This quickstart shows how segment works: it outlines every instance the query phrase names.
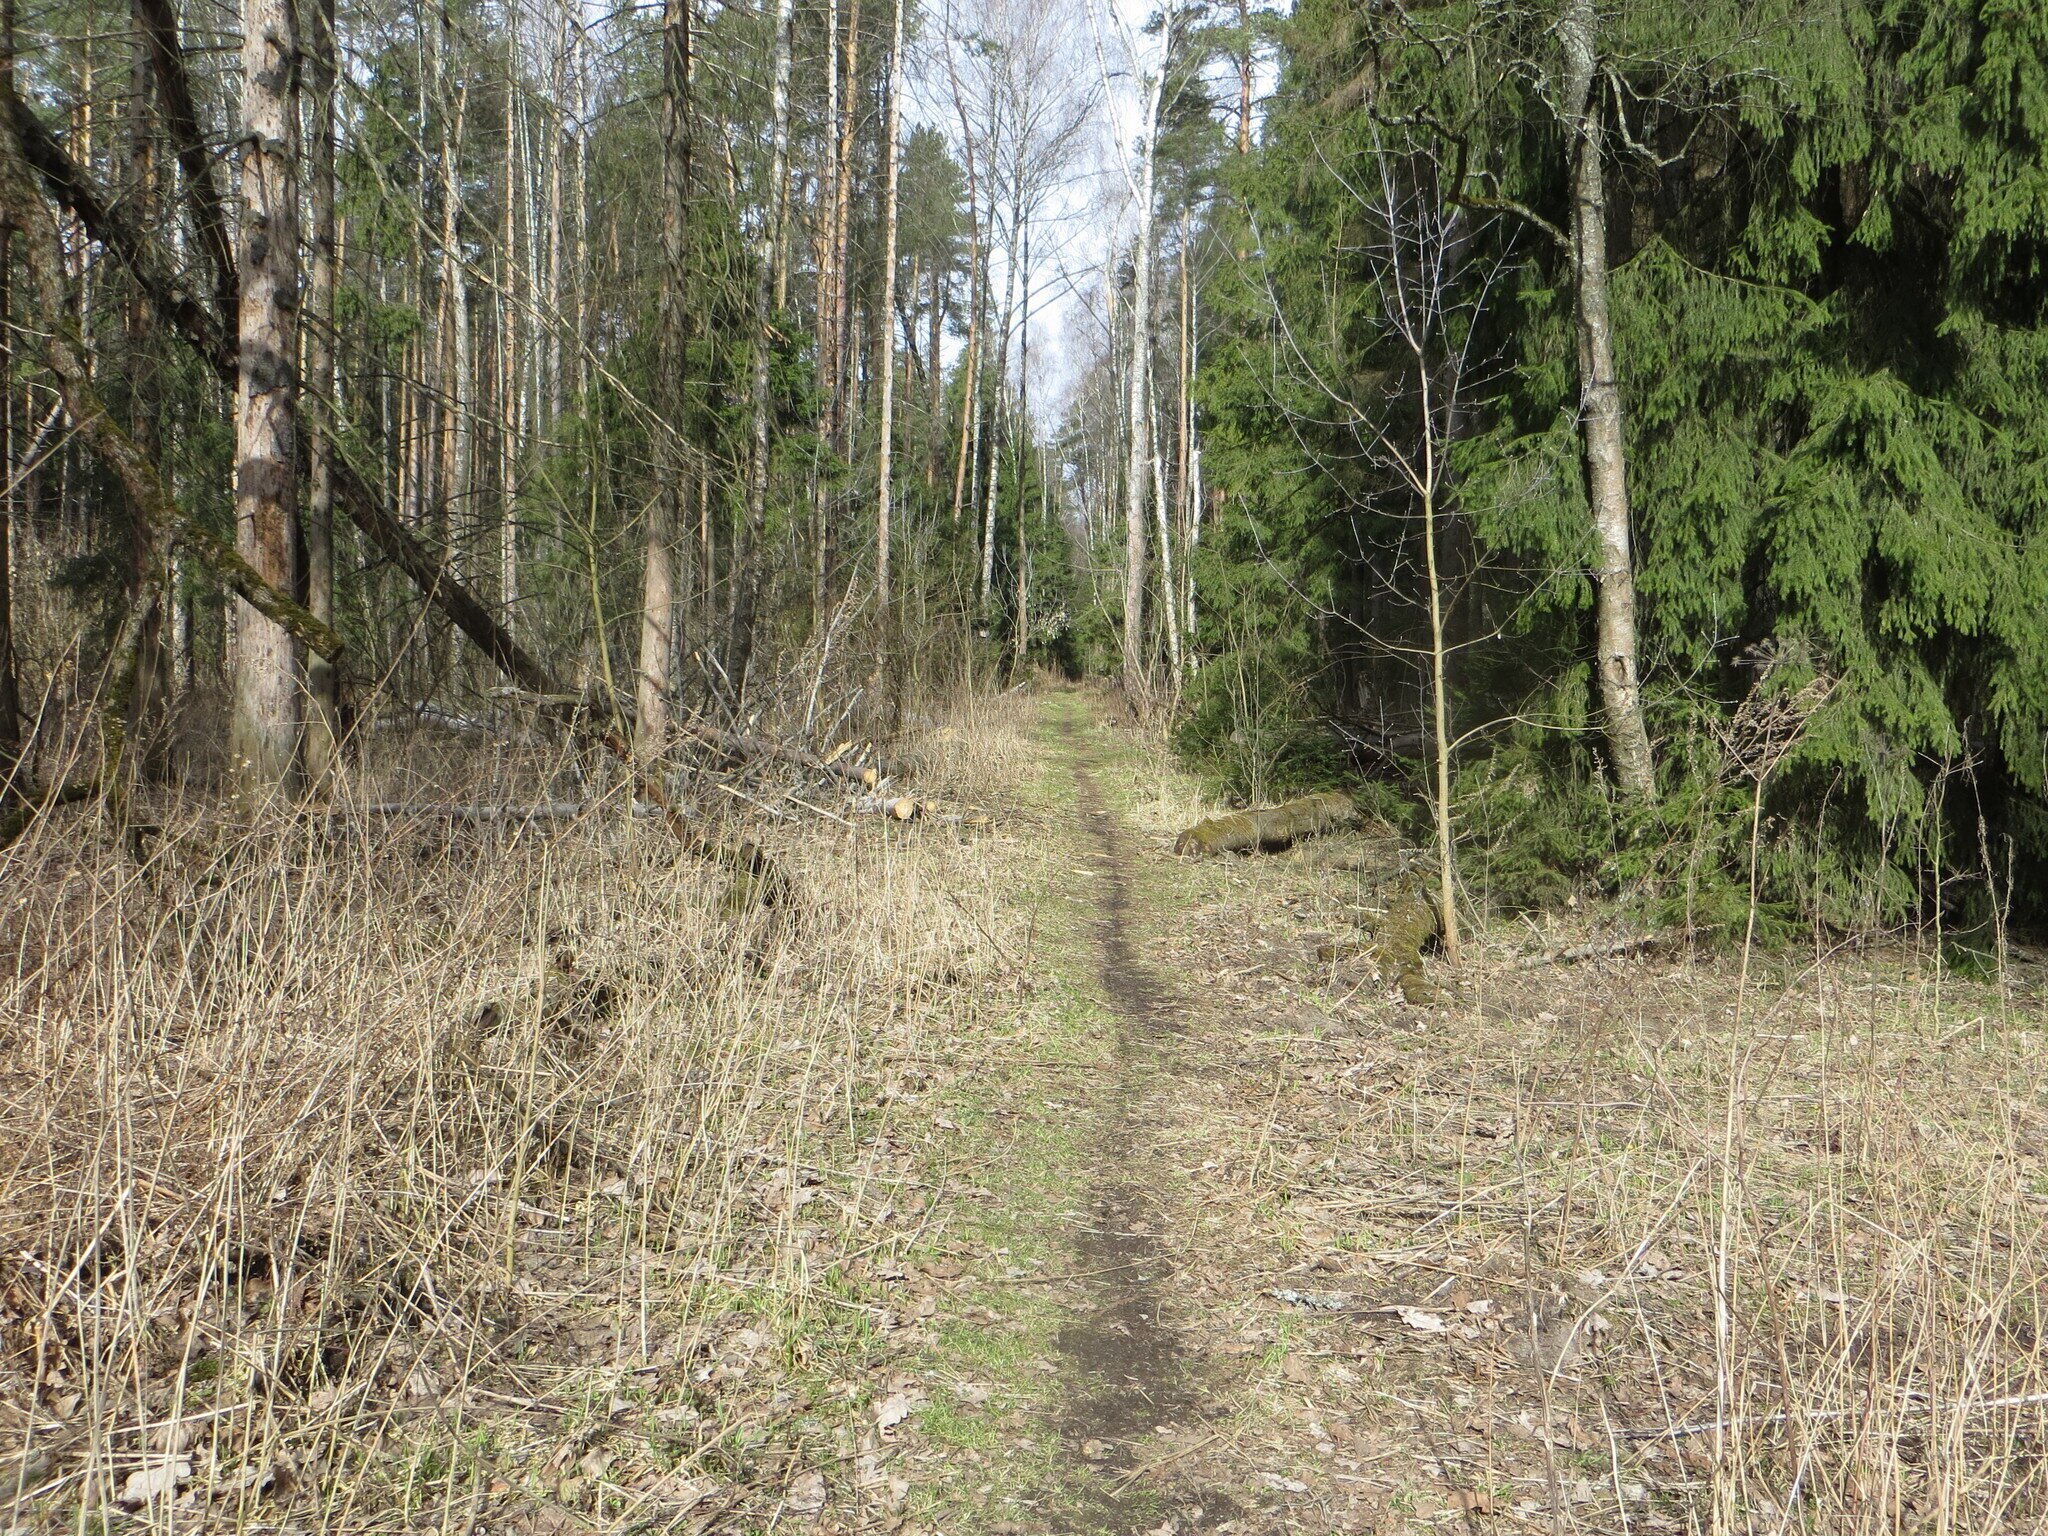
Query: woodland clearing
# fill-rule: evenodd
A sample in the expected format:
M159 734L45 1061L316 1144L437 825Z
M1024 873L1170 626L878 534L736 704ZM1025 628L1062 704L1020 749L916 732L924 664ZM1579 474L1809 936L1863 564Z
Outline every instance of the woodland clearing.
M1595 934L1482 929L1432 1006L1409 1005L1362 960L1318 960L1397 871L1399 848L1359 832L1262 859L1175 859L1172 835L1208 808L1195 785L1097 692L1044 690L958 703L908 744L924 793L995 809L992 826L816 816L749 826L806 893L801 909L724 918L705 868L620 811L546 826L332 825L229 837L188 816L139 867L119 848L27 841L11 852L4 1126L4 1399L11 1523L21 1530L1235 1532L1531 1528L1593 1531L1994 1529L2042 1517L2044 1159L2038 963L2017 956L1992 983L1945 973L1931 944L1527 965Z

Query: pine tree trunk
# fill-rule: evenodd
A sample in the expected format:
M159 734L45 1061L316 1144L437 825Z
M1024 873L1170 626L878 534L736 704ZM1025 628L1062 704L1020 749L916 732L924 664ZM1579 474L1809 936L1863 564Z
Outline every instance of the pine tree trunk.
M1622 400L1615 363L1610 305L1601 105L1597 98L1597 24L1593 0L1565 0L1559 31L1564 53L1563 103L1573 156L1573 216L1571 233L1575 272L1582 431L1589 497L1596 540L1596 626L1597 674L1613 771L1618 788L1630 798L1647 798L1654 793L1653 759L1642 710L1637 664L1637 631Z
M820 207L822 227L818 241L817 326L821 400L819 435L828 450L836 441L835 403L838 386L836 347L837 295L844 278L839 268L838 212L840 187L840 167L836 141L840 112L839 0L828 0L826 15L826 103ZM811 478L811 617L814 628L823 628L827 606L830 566L828 543L831 482L821 454L815 458Z
M938 472L943 453L944 377L942 362L944 303L946 276L941 269L943 263L934 259L929 274L930 308L928 318L928 333L926 381L929 399L925 484L928 491L936 489Z
M20 786L17 766L23 744L18 670L13 636L12 571L17 451L16 433L13 311L13 229L0 222L0 803ZM14 0L0 0L0 87L10 94L14 87Z
M552 61L551 114L546 137L548 165L547 197L543 223L547 240L544 308L547 343L544 356L536 361L542 377L540 432L549 434L565 409L562 329L565 226L564 170L566 155L570 46L573 10L570 0L562 0Z
M883 287L880 308L880 408L879 412L877 534L877 596L885 633L889 631L891 600L891 553L893 476L895 310L898 233L898 143L902 81L903 14L905 0L894 0L885 130Z
M735 708L742 702L754 647L761 584L760 546L765 534L770 450L770 368L774 334L773 293L783 214L781 190L784 185L788 135L793 0L776 0L771 96L772 148L766 191L766 214L756 246L753 351L750 382L751 441L744 523L739 547L733 558L734 593L730 623L730 649L726 672L730 678Z
M244 0L242 57L244 78L240 134L240 185L245 209L239 237L238 369L235 423L236 548L260 578L282 593L295 591L298 502L296 348L298 320L298 41L291 0ZM236 640L228 750L243 788L296 787L300 714L298 652L289 631L243 601L235 609Z
M326 625L334 623L333 454L330 401L335 384L334 330L337 298L335 140L336 41L334 0L319 0L313 8L307 52L307 82L312 98L309 154L311 233L305 361L309 382L305 409L308 428L305 535L305 588L307 608ZM307 658L306 772L316 785L330 776L336 764L339 730L337 678L332 664L316 655Z
M442 324L438 356L440 433L439 503L451 570L464 582L472 580L468 558L474 513L472 494L470 323L467 275L461 254L463 197L460 163L465 137L468 83L456 86L452 117L446 99L453 38L451 17L445 0L438 16L435 90L441 128L440 151L441 196L440 273ZM449 627L443 675L451 675L462 659L458 635Z
M692 15L689 0L665 0L662 41L663 235L664 271L660 306L662 351L657 383L661 396L659 443L661 481L650 510L645 555L634 754L644 765L653 763L665 746L675 620L673 567L677 531L682 523L688 495L682 440L686 414L688 211L692 141L690 81Z
M162 562L139 520L133 521L129 533L127 584L124 600L129 618L127 659L133 663L123 679L128 713L120 728L125 741L147 740L147 726L166 701L162 593L143 590L162 581ZM159 373L154 357L155 319L152 305L139 287L131 285L126 301L124 323L129 364L128 416L131 435L152 461L160 457L158 435L162 405ZM139 16L128 106L128 181L123 200L139 222L148 228L156 213L155 133L150 110L155 93L152 64ZM154 752L144 771L154 772L161 766L160 755Z
M832 365L835 443L844 460L850 463L854 452L854 421L849 401L854 387L852 333L852 201L856 141L859 116L859 82L860 0L849 0L842 71L834 236L836 246Z
M517 632L521 589L515 484L517 477L521 383L518 342L520 264L517 214L521 202L520 153L523 137L520 131L521 93L508 90L505 94L503 117L502 211L496 285L493 300L496 358L497 504L498 515L500 611L507 628ZM508 28L506 40L506 79L517 79L520 46L516 18Z

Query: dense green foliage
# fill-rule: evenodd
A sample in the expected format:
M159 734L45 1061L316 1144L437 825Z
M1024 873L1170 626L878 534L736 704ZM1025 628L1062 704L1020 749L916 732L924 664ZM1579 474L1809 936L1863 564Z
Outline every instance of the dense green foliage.
M1239 726L1214 691L1243 672L1272 674L1257 708L1311 694L1314 714L1412 761L1421 727L1416 523L1371 449L1408 392L1385 320L1386 176L1401 184L1397 208L1446 207L1443 271L1472 341L1459 355L1467 407L1455 426L1453 723L1461 737L1458 813L1531 899L1585 876L1661 898L1745 873L1753 775L1764 774L1760 876L1767 895L1847 925L1926 907L1944 877L1992 872L2035 888L2048 843L2048 638L2048 11L1989 0L1759 0L1738 4L1629 0L1602 10L1600 102L1646 679L1664 789L1653 808L1621 812L1602 794L1590 691L1590 523L1578 454L1572 274L1554 234L1572 223L1550 14L1452 2L1392 13L1357 0L1303 0L1283 29L1281 86L1257 152L1225 168L1200 396L1224 521L1203 570L1213 655L1196 682L1194 743L1216 750ZM1819 675L1835 683L1782 707L1775 732L1757 723Z

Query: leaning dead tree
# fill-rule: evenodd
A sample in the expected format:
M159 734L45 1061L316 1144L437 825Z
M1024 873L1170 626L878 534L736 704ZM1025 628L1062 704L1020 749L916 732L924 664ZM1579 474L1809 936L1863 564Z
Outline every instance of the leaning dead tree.
M957 134L910 111L914 50L936 30L916 0L768 0L751 10L674 0L655 15L585 13L565 0L485 14L446 4L387 13L323 0L236 0L237 48L202 52L198 13L176 0L137 0L129 33L46 37L0 87L0 109L44 217L54 206L84 385L199 520L241 546L232 581L202 557L203 529L139 545L103 441L76 430L37 333L16 326L1 428L10 528L24 528L37 573L73 556L107 556L89 594L110 622L78 631L81 597L31 578L0 584L29 603L33 683L70 671L97 730L116 661L134 651L139 780L239 763L248 789L336 788L361 760L347 734L393 701L460 714L491 671L585 741L618 732L647 781L689 765L695 722L813 745L889 708L874 679L944 677L1008 620L1012 650L1036 644L1029 583L1067 563L1052 434L1031 424L1005 290L1031 292L1020 262L1044 114L1072 96L1070 68L1039 92L1040 63L1084 42L1079 9L990 0L955 63L987 107ZM73 716L27 722L8 709L0 749L41 778L65 779ZM268 592L349 637L352 697L320 650L265 610ZM817 719L818 688L780 688L799 654L849 706L845 722ZM620 125L644 110L659 133L659 174L641 175ZM891 623L901 666L871 667ZM192 729L218 702L231 731ZM962 601L982 566L984 605ZM808 696L801 726L777 717Z
M232 389L241 378L238 360L223 342L220 320L163 274L173 269L147 234L108 212L115 205L12 91L0 131L0 213L21 238L23 264L45 314L51 317L45 356L76 429L117 474L135 516L157 537L173 533L231 591L298 641L334 662L343 658L340 638L180 507L152 463L108 413L95 388L64 281L57 227L35 183L39 172L49 194L125 265L163 324ZM639 795L659 808L675 837L690 853L735 870L763 900L780 899L784 884L763 851L749 841L725 839L687 817L659 777L636 764L631 745L613 716L598 718L570 701L580 698L508 633L469 589L384 506L368 482L337 452L333 471L338 499L363 535L412 579L424 597L516 685L543 702L542 708L584 741L626 764Z

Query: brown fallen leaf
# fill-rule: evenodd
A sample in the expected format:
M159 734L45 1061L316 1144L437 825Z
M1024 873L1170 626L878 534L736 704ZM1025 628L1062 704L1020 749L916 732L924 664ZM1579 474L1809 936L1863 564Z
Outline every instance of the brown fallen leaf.
M1492 1514L1497 1512L1497 1502L1489 1491L1475 1489L1458 1489L1450 1493L1449 1504L1451 1509L1458 1512L1472 1514Z
M923 1395L905 1391L899 1391L890 1394L879 1403L875 1410L875 1422L878 1429L886 1431L902 1424L923 1401Z
M192 1463L188 1460L181 1459L174 1461L164 1461L133 1473L126 1479L117 1501L126 1508L139 1508L175 1494L180 1484L192 1476Z
M798 1515L808 1517L821 1513L827 1501L827 1484L822 1472L809 1471L799 1475L791 1484L787 1492L785 1501L789 1510Z

